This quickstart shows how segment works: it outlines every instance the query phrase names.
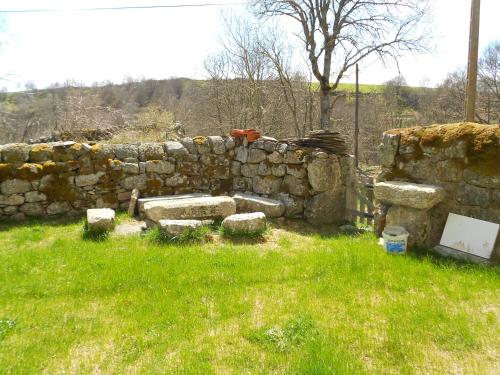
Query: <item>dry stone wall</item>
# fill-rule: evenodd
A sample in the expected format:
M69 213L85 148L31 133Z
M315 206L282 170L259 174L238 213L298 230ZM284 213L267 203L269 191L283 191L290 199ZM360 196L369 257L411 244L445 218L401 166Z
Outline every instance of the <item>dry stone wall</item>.
M80 213L89 208L103 208L126 209L133 189L138 188L144 197L201 192L216 195L231 195L236 192L246 192L283 201L286 207L285 216L295 218L305 218L314 225L341 221L344 217L346 176L353 171L351 157L333 155L319 150L303 149L268 139L261 139L251 144L239 138L213 136L190 138L162 143L132 144L89 144L70 142L61 142L29 145L25 144L11 144L0 146L0 217L19 219L31 216Z
M387 205L382 204L379 208L379 222L382 226L387 217L392 222L408 222L416 228L419 236L420 245L433 246L438 244L449 212L497 223L500 223L500 125L483 125L466 123L392 130L384 134L381 149L381 158L383 165L383 172L379 177L379 181L402 181L439 186L444 189L444 199L437 205L429 209L429 215L422 215L421 210L407 218L409 210L390 209ZM497 241L493 256L494 261L500 260L500 241Z

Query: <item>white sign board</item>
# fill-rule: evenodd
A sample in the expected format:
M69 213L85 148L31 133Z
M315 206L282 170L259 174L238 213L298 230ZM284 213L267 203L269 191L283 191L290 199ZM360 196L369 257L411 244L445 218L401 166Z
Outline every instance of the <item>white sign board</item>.
M440 245L488 259L490 258L494 247L500 225L498 224L450 213L445 226L441 240Z

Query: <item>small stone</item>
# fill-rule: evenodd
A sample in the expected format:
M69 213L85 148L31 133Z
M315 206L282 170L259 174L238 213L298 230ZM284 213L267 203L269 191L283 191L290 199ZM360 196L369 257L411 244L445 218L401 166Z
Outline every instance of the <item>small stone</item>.
M233 161L231 165L231 174L234 176L240 176L241 174L241 168L242 164L240 162L234 161Z
M166 156L162 143L145 143L140 145L138 149L139 153L139 158L142 162L153 160L162 160L164 156Z
M241 167L241 174L246 177L254 177L258 175L259 165L255 164L243 164Z
M299 218L303 216L304 206L304 199L292 196L286 193L280 193L276 196L285 206L285 216L288 218Z
M146 184L147 178L145 175L135 175L137 176L132 176L124 178L125 179L120 180L120 184L123 188L127 190L131 190L135 188L142 190L146 188Z
M248 154L247 163L259 163L267 159L267 153L263 150L254 148L250 148Z
M189 153L188 149L180 142L176 141L167 141L165 145L168 155L171 156L178 158L182 158L188 155Z
M140 191L136 188L132 190L130 197L130 201L128 207L128 215L132 217L135 215L137 203L138 200L140 195Z
M67 213L71 211L71 207L69 203L67 202L53 202L47 206L47 214L49 215L53 215Z
M279 152L275 151L268 155L267 158L271 163L278 164L283 163L284 159L282 155Z
M169 174L173 173L175 169L175 165L167 161L159 160L151 160L146 162L146 172L148 173Z
M37 191L31 191L25 193L25 198L26 202L30 203L46 201L47 200L47 196L44 194Z
M96 209L91 209L87 210L87 227L89 232L112 231L114 227L115 213L113 209L107 208L100 208Z
M12 144L8 144L1 146L0 152L2 159L4 163L20 163L27 162L29 159L31 148L31 146L26 144L20 143L14 143Z
M391 167L395 165L396 155L397 155L400 141L400 134L392 134L384 133L383 136L382 143L380 147L380 158L382 166L387 167Z
M461 203L466 205L487 207L491 204L490 199L490 189L478 187L474 186L463 183L457 186L456 195L456 200Z
M286 165L284 164L276 164L272 166L272 175L278 177L280 177L285 176L286 172Z
M16 214L18 211L18 207L16 206L8 206L3 209L3 213L8 216L10 216Z
M263 194L270 195L278 193L280 189L282 183L282 179L277 177L271 176L262 177L258 176L254 177L252 183L253 191L258 194Z
M266 160L266 161L261 162L258 167L258 174L262 176L268 176L273 174L272 171L272 167L273 165Z
M237 214L226 217L222 222L222 227L226 230L236 233L257 233L264 232L266 228L267 224L266 219L266 215L261 212L255 212L249 213Z
M225 145L226 151L229 151L234 149L236 144L234 138L230 136L225 138Z
M39 203L24 203L24 204L20 206L19 210L28 216L41 216L45 214L43 206Z
M216 155L224 154L226 150L225 143L223 138L219 136L211 136L207 137L213 153L218 154Z
M297 149L299 150L292 151L288 151L286 152L285 163L290 164L302 164L304 161L304 157L305 155L303 150Z
M0 185L0 189L1 193L5 195L9 195L23 193L27 192L31 190L31 183L28 181L26 181L18 179L13 179L11 180L7 180L1 183Z
M305 177L307 172L305 168L299 165L293 165L289 164L288 166L287 164L286 170L287 174L294 176L298 178L301 178Z
M75 177L75 185L80 187L87 186L92 186L98 183L99 179L106 174L103 172L97 172L96 174L84 175L80 175Z
M291 175L286 175L284 179L283 180L282 190L296 196L300 196L303 197L307 195L308 193L308 189L306 185L304 180L298 178Z
M288 145L285 143L278 143L275 148L275 149L279 154L284 155L286 152L288 148Z
M202 136L198 136L193 138L194 143L196 146L198 153L203 154L210 154L211 152L211 148L209 143L207 137Z
M0 206L17 206L21 205L25 202L25 198L24 196L15 194L16 195L10 195L8 196L4 195L0 195Z
M165 179L165 185L171 187L183 186L183 185L187 184L188 180L187 176L185 176L181 175L177 173L172 176Z
M113 146L113 150L115 155L117 159L123 160L127 158L133 158L137 160L139 153L138 147L137 145L129 144L116 144L114 145Z
M190 154L197 154L198 152L195 144L193 140L194 139L188 138L190 137L186 137L180 140L180 141L183 146L187 149Z
M236 153L235 160L240 162L242 163L246 163L248 159L248 148L244 146L240 146L236 149Z
M164 233L173 236L177 236L182 234L187 231L194 230L201 227L205 225L204 221L198 220L160 220L159 223L160 230Z
M30 161L35 162L41 162L48 161L52 160L53 148L48 144L37 144L32 146L30 153Z
M130 174L139 174L140 170L139 169L139 164L137 163L131 163L125 162L120 165L120 169L125 173Z
M131 192L127 191L123 191L125 192L120 192L117 194L117 198L119 202L129 201L131 197Z

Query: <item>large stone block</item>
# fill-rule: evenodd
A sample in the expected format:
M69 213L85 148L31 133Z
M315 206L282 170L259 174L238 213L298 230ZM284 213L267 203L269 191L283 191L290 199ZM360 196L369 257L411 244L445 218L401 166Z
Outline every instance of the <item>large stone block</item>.
M200 197L194 198L159 200L148 202L144 204L144 211L147 218L155 223L165 219L205 219L220 218L230 216L236 212L236 204L233 198L223 196L221 197Z
M298 178L291 175L286 175L283 180L283 183L281 187L281 191L287 192L293 195L298 196L304 197L304 196L308 195L308 189L304 180Z
M498 166L499 170L497 174L489 175L481 174L471 169L466 169L464 172L464 179L467 183L481 187L489 188L500 189L500 161L498 161ZM499 157L500 159L500 154Z
M385 167L390 167L395 165L396 155L397 155L400 141L400 135L396 135L392 134L384 133L381 146L380 144L380 157L381 165Z
M186 137L180 140L180 141L183 146L187 149L190 154L197 154L198 152L195 144L193 140L194 139L188 138L190 137Z
M130 158L134 159L138 159L139 155L138 145L128 144L116 144L114 145L113 146L113 150L115 155L117 159L124 160Z
M267 223L265 214L261 212L252 212L254 213L235 214L225 218L222 223L222 227L226 230L237 233L257 233L265 231Z
M109 231L113 230L115 222L115 214L114 210L107 208L101 208L97 209L91 209L87 210L87 227L89 232L96 232Z
M1 183L0 186L0 192L5 195L7 195L18 194L27 192L31 190L31 183L28 181L17 179L13 179L11 180L7 180Z
M445 193L444 189L438 186L420 184L398 181L389 181L387 182L380 182L375 184L374 193L376 199L383 203L391 205L398 205L420 209L430 209L445 199Z
M320 159L318 158L309 163L307 168L308 178L310 184L314 191L320 192L336 190L341 183L342 180L340 163L337 157L334 157L326 159Z
M127 190L131 190L135 188L142 190L146 188L146 184L147 178L145 175L137 175L135 176L126 177L120 181L120 185Z
M252 185L253 191L258 194L262 194L271 195L279 192L282 183L282 179L278 177L272 176L260 177L262 176L258 176L253 178Z
M90 186L97 184L100 178L106 174L103 172L97 172L96 174L82 175L76 176L75 179L75 185L79 187Z
M235 193L233 197L236 203L238 213L239 212L263 212L267 217L274 218L280 217L284 215L285 209L285 205L281 201L262 197L248 194L240 193Z
M285 216L288 218L299 218L303 216L304 206L304 198L295 197L285 193L280 193L274 197L282 201L285 206Z
M30 161L33 162L43 162L52 160L53 151L53 147L51 145L47 144L35 144L37 145L33 145L30 151Z
M428 210L419 209L394 205L388 209L386 217L386 226L402 226L409 232L408 245L410 246L424 246L428 244L428 241L430 229L430 214Z
M174 164L169 162L170 161L156 160L151 160L146 162L146 172L148 173L169 174L173 173L175 169L175 165Z
M246 163L248 158L248 154L249 152L247 147L243 146L240 146L236 148L236 153L235 160L240 162L242 163Z
M11 144L7 144L0 147L0 152L2 159L4 163L20 163L27 162L29 159L31 149L30 145L19 143L15 143Z
M259 165L257 164L243 164L241 167L241 174L246 177L254 177L258 175L259 167Z
M138 149L140 162L141 161L158 160L162 160L166 154L164 150L163 145L159 143L145 143L140 145L139 145Z
M328 191L309 197L305 202L304 216L308 222L314 225L322 225L326 224L337 223L344 219L344 211L345 203L342 194L330 191Z
M47 200L47 196L44 194L37 191L32 191L25 193L25 196L26 202L30 203L46 201Z
M25 203L19 207L19 210L23 213L28 216L42 216L46 213L43 207L40 203Z
M226 150L224 139L220 136L209 136L208 139L212 152L217 155L224 154Z
M464 183L462 183L457 186L456 195L456 200L461 203L465 205L478 206L487 207L491 204L490 199L491 201L490 190L488 189L475 186Z
M263 150L254 148L250 148L248 154L247 163L259 163L267 159L267 153Z
M4 195L0 195L0 206L16 206L21 205L25 202L25 198L21 195L15 194L14 195L10 195L8 196Z
M185 146L180 142L176 141L168 141L165 143L165 147L169 156L172 156L176 158L181 159L185 157L189 154L189 152Z
M48 215L54 215L67 213L71 211L71 205L67 202L53 202L48 205L46 210Z

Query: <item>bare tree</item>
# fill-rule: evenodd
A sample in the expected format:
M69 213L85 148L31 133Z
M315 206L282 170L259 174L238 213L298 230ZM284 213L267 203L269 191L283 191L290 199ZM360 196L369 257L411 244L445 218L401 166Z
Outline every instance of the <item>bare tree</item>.
M484 52L479 64L479 74L481 83L485 86L488 91L496 97L496 100L500 100L500 41L495 41L488 46Z
M422 50L425 46L425 38L420 26L429 9L427 0L250 0L256 12L263 16L287 16L298 22L302 29L301 38L304 43L312 71L320 86L320 128L329 128L332 106L331 93L336 90L344 74L352 67L368 56L377 55L383 62L388 58L398 58L402 52Z

